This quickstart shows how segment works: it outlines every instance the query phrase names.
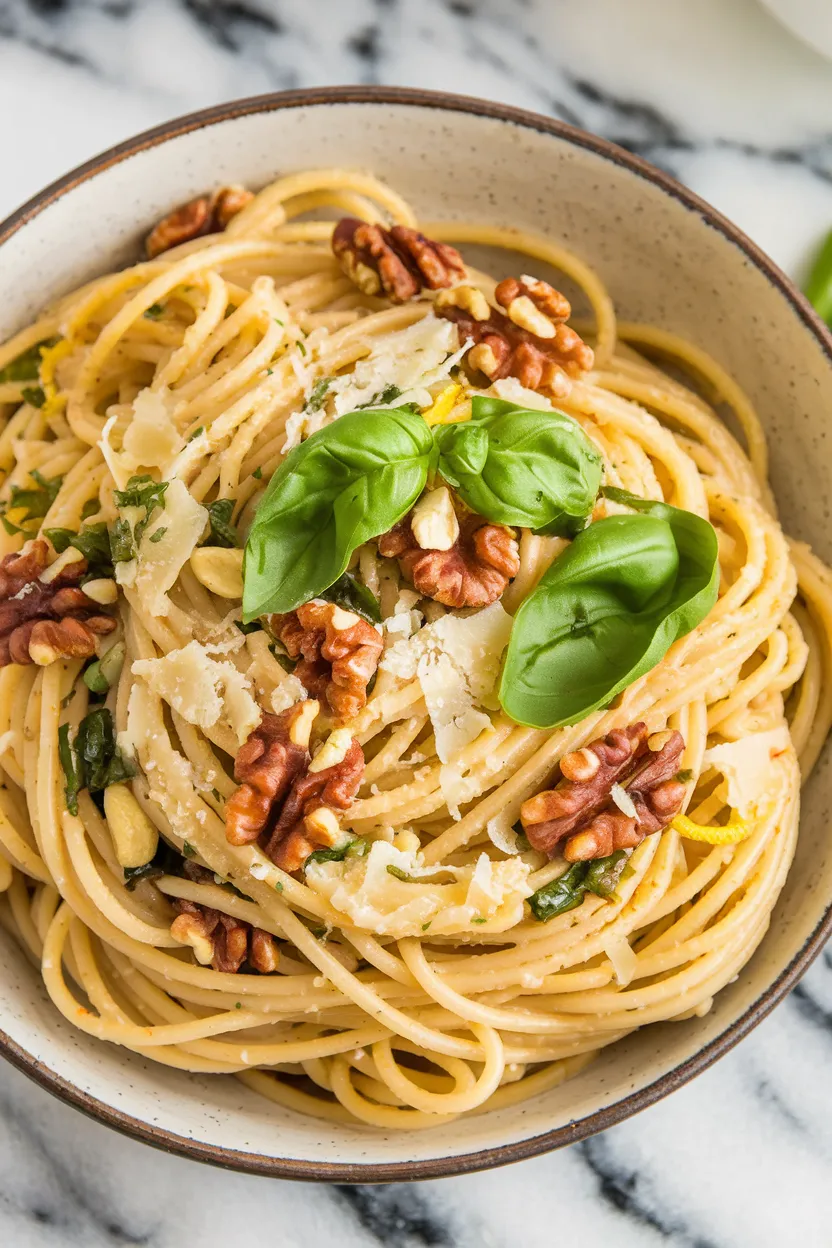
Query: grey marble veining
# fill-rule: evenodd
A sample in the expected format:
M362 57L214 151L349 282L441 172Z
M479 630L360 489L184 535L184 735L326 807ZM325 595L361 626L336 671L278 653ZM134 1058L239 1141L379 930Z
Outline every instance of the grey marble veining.
M832 67L792 39L751 0L325 0L0 0L1 216L67 168L136 131L193 108L263 91L344 81L423 86L485 96L550 113L616 140L675 174L732 217L786 268L799 276L819 238L832 224ZM16 1248L92 1248L127 1245L180 1248L182 1244L362 1248L550 1248L552 1244L630 1248L830 1248L832 1227L832 955L825 953L781 1008L723 1061L669 1099L598 1138L497 1173L380 1188L313 1187L218 1173L121 1138L54 1101L9 1067L0 1067L0 1245Z

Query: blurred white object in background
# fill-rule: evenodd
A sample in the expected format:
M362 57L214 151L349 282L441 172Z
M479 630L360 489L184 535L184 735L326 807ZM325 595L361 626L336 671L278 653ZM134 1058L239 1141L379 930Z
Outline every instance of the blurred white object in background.
M803 41L828 58L832 59L832 0L761 0L765 7L779 20Z

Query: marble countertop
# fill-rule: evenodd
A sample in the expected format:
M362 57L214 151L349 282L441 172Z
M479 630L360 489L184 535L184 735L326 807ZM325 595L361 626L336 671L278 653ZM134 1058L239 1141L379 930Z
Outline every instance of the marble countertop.
M0 0L0 113L3 117L0 217L49 181L102 148L170 117L224 100L271 90L344 82L424 86L483 96L550 113L622 143L671 172L735 220L787 270L798 278L832 218L832 66L794 40L750 0L337 0ZM313 1187L216 1172L125 1140L50 1098L7 1065L0 1068L0 1244L15 1248L214 1245L364 1248L549 1248L554 1239L588 1248L614 1243L619 1248L828 1248L832 1240L832 956L827 951L778 1010L722 1062L669 1099L605 1134L564 1151L491 1174L378 1188Z

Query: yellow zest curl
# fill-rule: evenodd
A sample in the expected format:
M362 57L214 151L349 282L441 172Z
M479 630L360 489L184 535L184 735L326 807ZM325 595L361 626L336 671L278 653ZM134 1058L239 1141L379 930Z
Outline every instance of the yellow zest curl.
M436 398L431 406L423 412L424 419L428 426L433 426L445 423L449 423L448 418L462 393L463 387L457 383L452 383L443 389Z
M747 839L753 829L752 824L747 820L740 818L736 811L733 811L729 822L722 826L698 824L685 815L677 815L672 821L671 826L684 838L714 845L732 845Z

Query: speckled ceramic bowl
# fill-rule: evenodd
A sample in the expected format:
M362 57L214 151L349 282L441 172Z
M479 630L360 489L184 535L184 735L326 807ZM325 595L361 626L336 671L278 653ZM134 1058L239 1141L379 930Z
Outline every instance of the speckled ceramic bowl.
M599 269L624 317L649 320L692 339L719 359L750 393L763 417L773 448L774 485L786 527L829 559L832 553L827 507L831 481L825 436L832 403L832 339L788 280L729 222L664 175L609 143L545 118L488 103L424 92L343 88L269 96L227 105L168 124L106 153L52 185L0 226L0 339L21 326L54 295L134 258L142 235L170 206L224 180L259 186L279 173L332 163L369 170L388 179L425 217L455 215L552 233ZM798 854L762 945L738 980L723 992L706 1018L649 1028L608 1049L574 1081L523 1106L412 1134L326 1126L270 1105L231 1079L189 1077L88 1039L65 1023L49 1003L37 974L9 940L2 947L0 975L0 1048L15 1065L66 1101L132 1136L195 1158L270 1175L363 1182L454 1174L517 1160L581 1139L633 1114L684 1083L736 1043L782 998L815 956L832 928L832 848L828 834L828 757L807 787Z

